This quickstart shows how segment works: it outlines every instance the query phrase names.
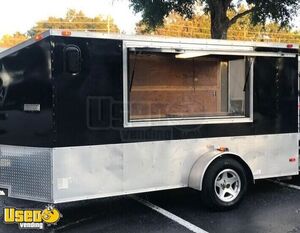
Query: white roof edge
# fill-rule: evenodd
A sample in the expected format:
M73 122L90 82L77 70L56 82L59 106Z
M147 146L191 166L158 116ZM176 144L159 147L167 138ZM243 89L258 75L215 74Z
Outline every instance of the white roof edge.
M112 39L130 41L137 41L167 43L178 43L191 44L208 45L231 46L242 46L240 47L248 46L259 47L282 48L287 48L287 45L292 45L294 49L299 49L299 45L294 43L280 43L258 42L246 41L224 40L209 39L187 38L182 38L162 36L153 36L133 35L113 34L109 34L94 32L87 32L71 31L71 36L74 37L92 38L107 39ZM7 49L0 53L0 60L4 57L14 53L17 51L33 44L37 41L35 38L31 38L11 48ZM40 34L43 39L51 35L56 36L62 36L62 32L66 30L55 30L51 29Z
M287 48L287 45L292 45L294 49L299 49L299 44L293 43L286 43L264 42L245 41L231 40L222 40L212 39L190 38L179 37L161 36L150 36L136 35L114 34L109 34L96 32L92 32L86 31L88 32L76 31L69 31L72 33L71 37L85 37L92 38L111 39L115 39L133 41L144 41L155 42L176 43L174 42L180 43L203 44L208 45L206 44L215 45L226 45L230 46L234 45L239 46L249 46L262 47ZM60 36L64 30L54 30L50 30L50 34L56 36Z

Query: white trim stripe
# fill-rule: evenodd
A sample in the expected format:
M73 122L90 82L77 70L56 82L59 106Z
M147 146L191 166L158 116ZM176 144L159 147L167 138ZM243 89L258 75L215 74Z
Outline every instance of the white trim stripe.
M155 205L148 201L138 197L134 195L130 196L132 199L146 206L159 213L177 223L191 231L195 233L208 233L208 232L189 222L179 217L164 209L160 207Z

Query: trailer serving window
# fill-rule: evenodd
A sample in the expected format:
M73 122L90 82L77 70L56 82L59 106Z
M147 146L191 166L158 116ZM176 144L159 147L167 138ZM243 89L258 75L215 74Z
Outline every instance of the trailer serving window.
M125 92L126 109L125 126L179 125L188 124L224 123L241 122L251 122L251 111L252 75L253 77L252 67L253 59L251 58L239 55L229 55L211 54L208 52L180 52L166 51L164 52L153 49L127 49L127 71L125 83L126 83Z

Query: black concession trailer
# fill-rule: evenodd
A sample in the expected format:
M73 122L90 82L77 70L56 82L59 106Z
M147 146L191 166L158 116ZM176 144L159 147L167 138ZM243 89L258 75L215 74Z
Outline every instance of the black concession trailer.
M199 190L209 205L224 208L236 205L246 192L248 184L257 179L298 175L298 45L248 42L116 35L106 35L89 32L78 32L50 30L0 54L0 187L11 197L53 203L57 203L151 191L187 187Z

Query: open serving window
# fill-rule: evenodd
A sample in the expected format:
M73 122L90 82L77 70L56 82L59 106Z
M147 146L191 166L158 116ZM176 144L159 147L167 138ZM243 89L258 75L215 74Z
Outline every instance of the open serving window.
M250 122L252 121L252 106L253 58L241 55L213 54L208 52L198 51L192 51L178 52L178 50L162 50L147 48L126 48L126 56L124 56L126 67L124 74L124 89L125 127L180 125Z

